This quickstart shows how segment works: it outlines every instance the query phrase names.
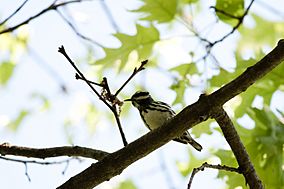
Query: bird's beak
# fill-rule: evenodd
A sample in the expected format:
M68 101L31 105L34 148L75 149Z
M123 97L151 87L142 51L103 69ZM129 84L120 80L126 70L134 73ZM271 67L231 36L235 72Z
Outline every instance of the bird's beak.
M123 100L126 101L132 101L132 99L125 99L127 100Z

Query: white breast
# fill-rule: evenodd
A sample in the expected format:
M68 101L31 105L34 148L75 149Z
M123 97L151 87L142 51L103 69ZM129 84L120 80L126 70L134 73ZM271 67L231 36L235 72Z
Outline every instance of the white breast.
M147 109L148 113L142 112L143 117L147 124L150 128L152 130L157 128L161 126L168 120L174 116L169 112L163 112L152 110L148 110Z

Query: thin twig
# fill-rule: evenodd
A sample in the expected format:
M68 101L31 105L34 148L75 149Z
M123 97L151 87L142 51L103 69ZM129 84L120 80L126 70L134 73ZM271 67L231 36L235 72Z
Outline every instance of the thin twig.
M106 98L113 106L114 104L114 97L111 92L109 87L108 82L106 77L103 77L103 82L102 80L101 85L103 86L103 90L102 94L103 92L102 96Z
M27 163L24 163L25 167L25 174L29 182L31 182L31 179L28 173L28 170Z
M200 166L201 167L195 168L193 169L188 185L187 189L190 189L195 175L200 171L204 171L205 168L209 168L214 169L227 171L234 172L241 174L241 171L237 168L231 167L224 165L219 165L221 164L215 165L209 164L206 162L204 163Z
M5 161L10 161L19 163L23 163L27 164L29 163L36 164L45 165L49 165L62 164L67 162L68 161L75 159L76 158L69 158L65 160L57 161L50 161L48 162L44 161L28 160L23 160L11 158L0 156L0 159L7 160Z
M59 86L62 92L67 93L68 93L67 85L61 76L43 57L41 57L39 53L34 49L30 46L28 44L27 49L32 58L34 58L35 61L34 62L38 65L48 74L49 74L50 78L51 78L56 81L55 82L59 84Z
M23 6L30 0L25 0L15 11L0 23L0 25L3 25L4 24L10 19L18 12L23 8Z
M130 76L125 82L117 91L114 95L115 96L117 96L120 92L132 78L139 72L145 69L144 66L147 64L148 60L145 60L141 62L141 64L138 69L136 67L133 72Z
M60 52L68 61L76 71L82 80L84 80L87 84L92 90L99 98L99 99L103 101L103 102L108 108L112 109L112 106L103 98L102 97L99 93L88 81L84 75L77 67L73 61L71 59L66 52L64 48L64 46L60 46L62 47L59 47L58 52Z
M38 13L30 17L24 21L14 26L10 27L7 28L1 31L0 30L0 34L2 34L14 31L15 30L21 26L22 26L29 23L31 21L45 13L51 10L55 10L60 7L69 4L81 2L88 1L93 1L91 0L69 0L71 1L66 1L61 3L55 4L57 2L55 1L50 5L46 8L42 10Z
M215 41L210 44L210 46L213 46L218 43L221 42L236 31L241 25L242 24L245 17L248 13L254 1L255 0L251 0L250 4L249 5L242 16L238 18L238 23L233 27L231 31L218 40Z
M99 99L103 101L103 102L113 113L115 117L116 121L118 125L119 131L121 135L124 146L126 146L128 144L122 129L119 119L118 114L116 109L113 105L108 103L106 99L101 95L99 93L86 78L83 73L79 70L75 64L67 54L63 46L60 46L58 52L59 52L65 57L76 71L79 76L83 79L92 90L99 98Z
M66 175L65 174L69 166L70 161L66 161L66 164L62 172L62 175Z
M237 24L232 28L230 32L229 32L219 39L212 42L208 40L209 39L203 37L197 32L193 30L192 31L195 35L201 42L205 42L206 45L205 46L206 54L199 58L195 61L193 62L197 62L201 60L205 60L211 53L213 47L217 44L223 41L235 32L242 24L244 19L247 15L248 14L251 7L254 2L254 0L251 0L250 4L249 4L244 13L242 16L237 17L223 11L215 8L216 7L209 7L215 9L215 11L222 13L227 16L229 16L233 18L238 20ZM193 28L193 27L194 26L190 27Z
M69 26L76 35L81 38L89 42L102 48L103 48L103 45L102 45L96 41L80 33L77 28L76 28L74 24L70 23L72 22L70 21L58 10L55 11L59 14L59 15Z
M215 10L215 12L219 12L219 13L224 15L230 18L236 19L239 20L240 18L240 16L236 16L229 13L223 10L217 8L213 6L208 7L211 8Z
M103 89L102 96L105 96L107 100L111 102L112 106L113 113L119 129L120 134L122 138L125 147L128 144L125 137L119 117L119 111L118 109L121 105L119 102L120 102L117 98L116 96L112 95L108 84L107 79L108 78L104 77L102 83L104 85ZM103 91L106 90L106 93ZM117 107L118 105L118 108Z
M32 164L49 165L62 164L66 163L66 165L63 171L62 172L63 175L66 171L68 167L70 161L76 159L74 158L69 158L65 160L57 161L52 161L48 162L32 160L23 160L11 158L0 156L0 159L7 161L9 161L19 163L23 163L25 167L25 175L30 183L31 181L31 177L29 176L28 169L28 164Z
M116 32L116 33L120 32L120 29L117 24L108 6L105 1L106 0L101 0L100 2L103 8L103 9L105 12L112 26Z
M76 79L79 80L83 80L95 85L102 87L103 87L103 85L99 83L97 83L87 79L85 80L82 78L76 73L75 76Z

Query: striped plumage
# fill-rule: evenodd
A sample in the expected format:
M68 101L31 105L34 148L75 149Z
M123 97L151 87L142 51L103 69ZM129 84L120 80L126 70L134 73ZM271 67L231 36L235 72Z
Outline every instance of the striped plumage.
M168 104L158 101L154 101L152 97L150 96L149 92L145 92L137 91L131 98L126 100L127 101L131 101L134 107L136 107L139 111L141 117L145 125L151 130L155 129L161 126L167 121L175 116L175 113ZM191 144L196 150L200 151L202 150L202 146L194 140L191 136L187 130L186 132L184 132L182 136L175 138L174 141L180 142L186 144Z

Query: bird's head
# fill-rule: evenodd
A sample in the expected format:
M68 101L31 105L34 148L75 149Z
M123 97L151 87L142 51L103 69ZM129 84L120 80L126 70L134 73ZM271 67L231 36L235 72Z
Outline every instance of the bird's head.
M144 91L138 91L129 99L123 100L126 101L131 101L134 107L135 106L136 108L146 106L152 102L153 100L150 94L148 93L150 92Z

